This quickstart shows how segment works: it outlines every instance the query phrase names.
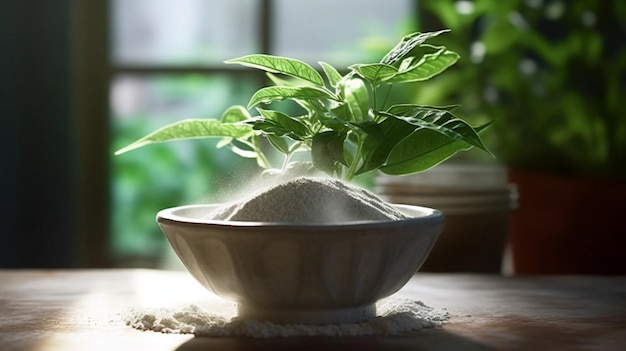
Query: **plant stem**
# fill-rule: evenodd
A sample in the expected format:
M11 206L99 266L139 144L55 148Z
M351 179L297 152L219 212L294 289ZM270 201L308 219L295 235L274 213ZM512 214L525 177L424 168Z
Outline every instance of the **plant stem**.
M370 86L372 93L372 97L373 105L372 107L373 111L377 111L378 108L377 103L377 86L372 83Z
M345 181L350 182L353 178L355 175L356 170L357 166L358 165L361 158L362 150L363 143L361 141L361 137L357 134L356 133L357 143L357 149L354 156L346 174L344 178Z
M291 154L286 154L283 161L281 168L281 171L285 172L284 171L286 170L289 163L290 158Z
M372 108L374 120L374 122L379 122L378 117L381 115L377 112L379 111L378 104L378 96L377 92L380 85L374 85L373 83L370 87L372 91L372 96L373 104ZM388 94L386 98L385 96L385 101L383 102L383 106L387 102Z

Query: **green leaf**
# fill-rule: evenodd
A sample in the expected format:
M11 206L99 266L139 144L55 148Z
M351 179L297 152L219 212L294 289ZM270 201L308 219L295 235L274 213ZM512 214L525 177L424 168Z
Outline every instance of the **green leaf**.
M444 49L434 54L429 54L425 55L415 64L411 65L404 70L400 70L398 74L386 80L385 83L404 83L422 81L427 80L441 73L458 61L459 55L452 51Z
M372 64L357 64L349 66L350 69L354 71L366 80L372 85L378 85L379 82L389 79L398 73L398 69L392 66L386 64L380 63L374 63Z
M405 121L412 125L429 129L446 136L455 140L462 140L471 145L488 152L477 132L469 124L453 115L448 109L425 106L405 104L394 105L385 112L381 112L382 115L392 118L397 118Z
M324 82L322 77L316 70L306 63L296 59L262 54L257 54L240 57L226 61L224 62L231 64L235 63L245 66L264 70L268 72L284 74L296 78L302 79L310 82L318 86L324 86Z
M460 151L469 149L472 146L459 140L456 141L446 137L432 130L426 129L419 129L404 140L396 145L388 157L387 161L380 169L383 173L396 175L409 174L424 171L442 162Z
M402 38L400 42L393 48L381 59L380 63L391 65L405 58L414 48L423 43L427 40L431 38L450 31L446 29L434 32L418 33L420 32L413 33Z
M322 67L332 87L336 87L342 79L343 78L341 74L331 65L325 62L319 62L319 63Z
M339 134L347 132L348 128L348 123L352 117L350 109L347 103L342 103L330 109L332 113L328 114L319 114L319 122L324 126L333 130Z
M227 123L214 119L191 119L184 120L171 124L160 129L115 152L115 155L119 155L134 149L150 144L178 140L196 138L221 137L240 138L244 138L252 135L253 131L251 126L244 124Z
M317 99L313 99L307 100L294 98L293 101L295 102L307 111L307 119L310 125L316 125L319 121L321 119L328 113L328 109L323 103L323 101Z
M290 150L289 145L285 139L285 138L278 136L274 134L270 134L266 135L266 137L269 142L273 147L279 151L284 154L289 154Z
M285 79L269 72L267 72L266 75L274 85L279 86L290 86L294 87L298 86L302 86L302 84L298 84L297 85L298 81L294 79Z
M272 135L283 136L289 134L291 131L273 120L263 119L264 118L259 118L250 123L252 124L254 130L260 131L265 135Z
M305 100L301 99L293 98L294 103L295 102L307 111L311 120L315 120L316 116L326 111L325 107L317 100ZM295 87L299 87L303 85L296 84L296 82L282 79L271 73L267 73L267 75L273 83L277 86Z
M244 107L240 105L231 106L224 111L220 119L222 123L236 123L246 121L252 118L248 110ZM221 148L232 143L233 139L232 137L224 137L216 144L216 148Z
M397 68L401 71L406 71L410 67L419 61L423 56L436 53L446 49L444 46L437 46L429 44L420 44L407 53L402 59L395 63L391 65Z
M362 163L356 174L361 174L376 169L383 169L390 174L406 174L428 169L459 151L467 149L473 146L468 141L472 138L465 138L442 131L443 127L435 126L438 122L422 123L417 123L409 118L382 113L386 118L377 125L378 129L372 127L364 128L367 132L363 140ZM395 105L389 111L403 115L409 115L419 107L425 110L431 110L435 114L450 114L449 110L457 106L450 106L438 108L434 107L426 107L411 105ZM489 124L476 129L469 126L470 131L463 130L463 133L477 133ZM428 115L427 119L433 116Z
M272 121L284 129L287 133L279 133L279 135L287 134L290 137L295 140L304 140L304 138L310 134L309 128L301 121L294 117L288 115L279 111L269 110L262 109L257 107L257 109L266 121Z
M459 107L459 105L434 106L427 105L406 104L397 104L389 107L386 111L387 113L400 116L410 116L415 113L416 109L427 109L441 111L451 111Z
M461 140L455 140L429 129L423 128L417 130L399 143L395 145L386 162L380 169L384 173L392 175L398 175L409 174L424 171L444 161L458 152L471 148L471 145ZM491 122L474 129L478 132L482 131L491 124Z
M356 173L357 175L374 170L384 165L388 157L395 145L412 133L415 127L406 122L399 119L391 118L387 118L378 123L368 121L361 123L355 123L354 126L358 128L358 132L363 134L362 141L361 159L362 163Z
M240 105L231 106L224 111L220 119L224 123L234 123L243 121L251 119L251 115L245 107Z
M336 97L329 92L325 90L313 87L301 87L279 86L273 86L269 87L266 87L259 90L254 94L248 104L248 108L251 108L261 103L267 104L276 101L287 99L299 99L303 100L322 99L327 99L336 100Z
M352 118L347 120L357 122L366 120L368 118L369 102L369 94L367 88L361 79L353 78L346 81L341 86L345 100L349 109Z

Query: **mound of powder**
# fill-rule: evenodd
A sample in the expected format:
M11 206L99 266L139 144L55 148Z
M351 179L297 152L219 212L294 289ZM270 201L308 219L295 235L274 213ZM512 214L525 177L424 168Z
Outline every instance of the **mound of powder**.
M212 219L232 221L249 221L309 224L328 224L358 221L387 220L395 220L407 218L407 216L372 193L366 190L332 178L299 177L256 193L247 198L220 208L208 216Z
M209 312L211 308L203 308L197 305L188 305L175 308L167 308L147 310L132 310L125 319L127 325L140 330L180 334L193 334L200 336L222 337L227 336L239 336L263 338L270 337L311 336L347 336L378 335L399 335L428 328L441 327L451 317L445 309L434 309L419 301L390 298L381 300L377 304L377 317L366 322L334 325L317 325L289 324L285 325L236 317L231 318Z

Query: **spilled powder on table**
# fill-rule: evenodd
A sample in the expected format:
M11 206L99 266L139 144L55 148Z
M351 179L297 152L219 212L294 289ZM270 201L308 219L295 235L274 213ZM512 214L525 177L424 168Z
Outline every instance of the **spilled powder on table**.
M377 303L377 317L365 322L330 325L278 324L265 321L259 321L227 316L211 312L210 306L188 305L177 308L158 308L131 311L125 319L127 325L139 330L181 334L193 334L197 336L217 337L219 336L270 337L307 336L359 336L380 334L385 335L399 335L424 329L440 327L449 319L450 315L445 309L435 309L426 305L420 301L390 298L386 298Z
M407 216L372 193L364 189L330 178L299 177L253 194L247 198L220 208L207 216L211 219L233 221L277 222L307 224L328 224L358 221L383 220L395 220L407 218Z

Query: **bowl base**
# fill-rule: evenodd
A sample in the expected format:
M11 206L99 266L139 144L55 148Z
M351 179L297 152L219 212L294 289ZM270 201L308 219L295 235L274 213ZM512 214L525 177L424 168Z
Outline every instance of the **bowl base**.
M358 323L373 319L376 315L376 308L375 303L359 307L347 308L309 309L274 309L262 307L238 304L237 309L239 318L252 319L262 321L267 321L278 324L296 324L319 325Z

